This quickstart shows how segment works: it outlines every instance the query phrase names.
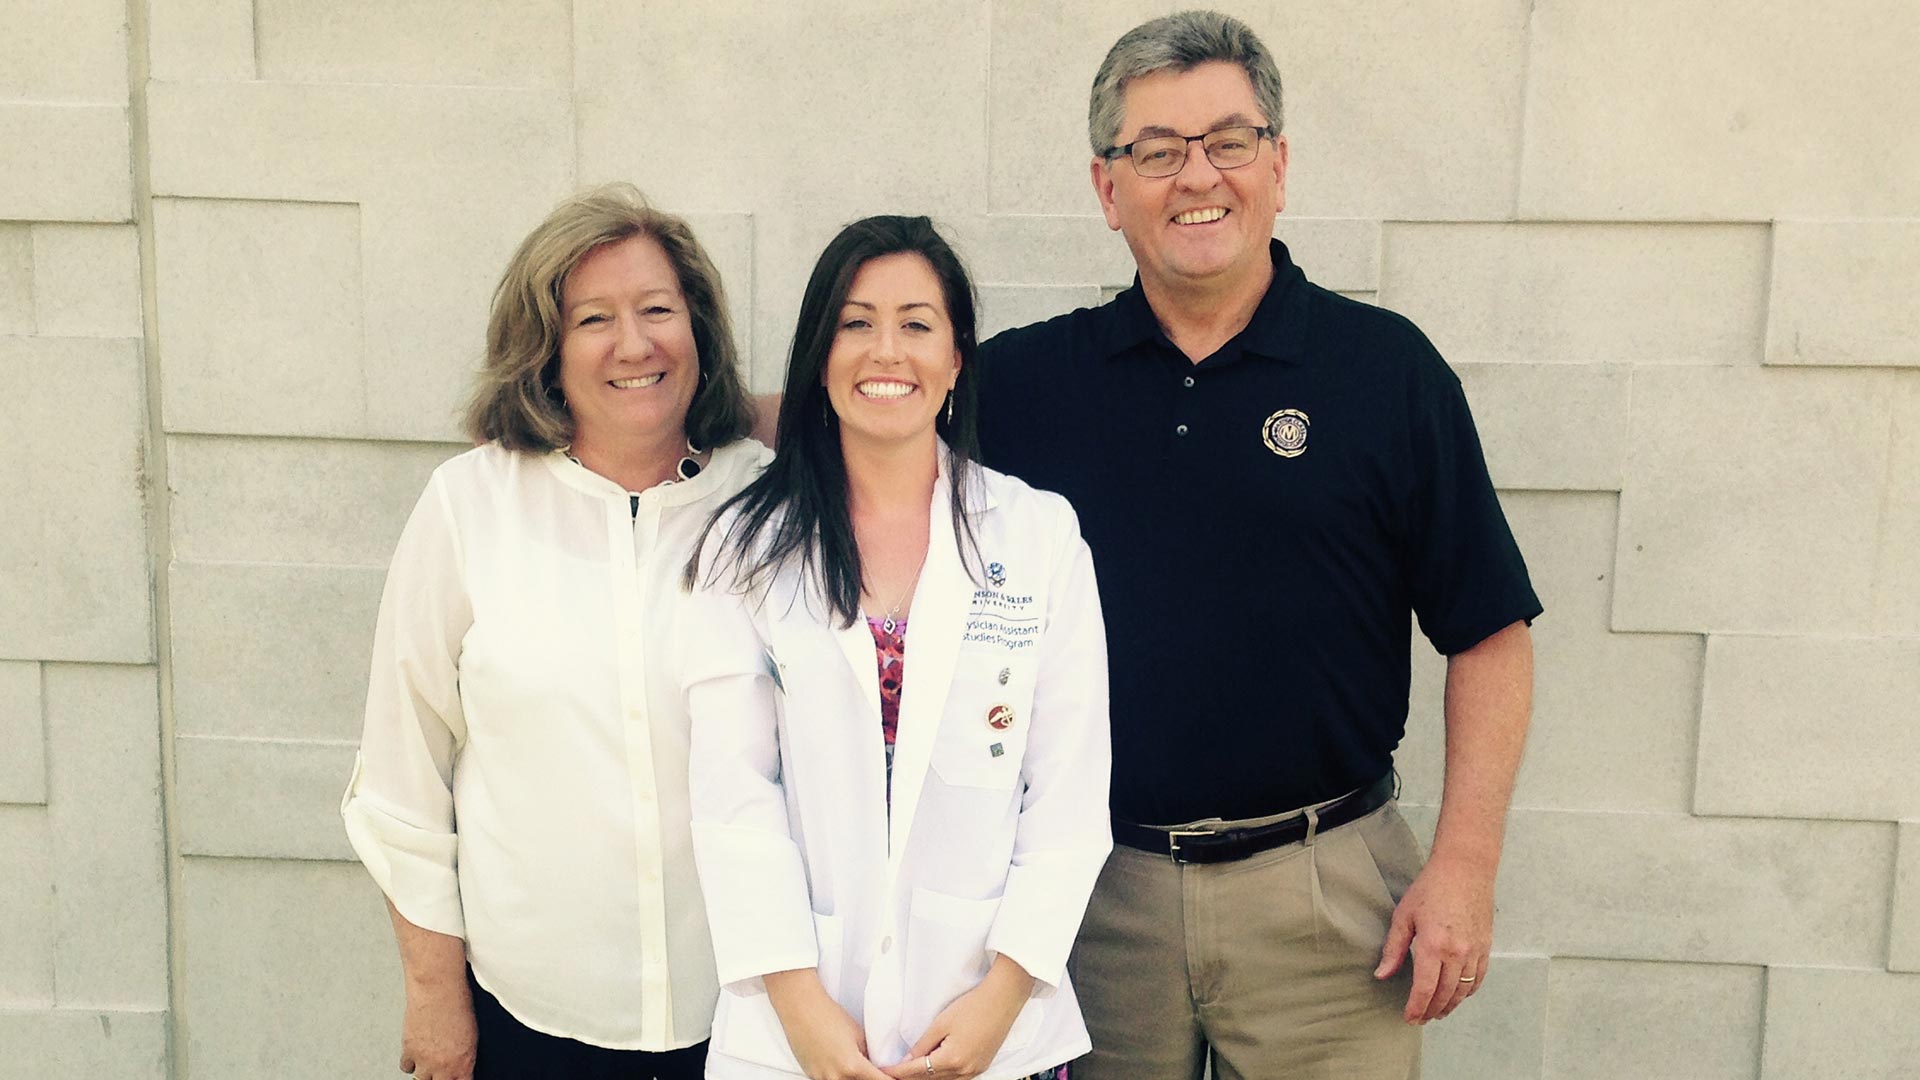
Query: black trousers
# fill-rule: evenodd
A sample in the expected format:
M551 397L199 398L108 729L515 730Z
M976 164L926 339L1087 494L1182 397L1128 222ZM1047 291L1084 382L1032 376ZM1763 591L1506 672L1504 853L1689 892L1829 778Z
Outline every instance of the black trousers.
M701 1080L707 1055L707 1042L679 1050L656 1052L608 1049L535 1031L521 1024L490 994L475 981L469 969L468 976L474 1006L478 1038L476 1080L542 1080L551 1076L563 1080Z

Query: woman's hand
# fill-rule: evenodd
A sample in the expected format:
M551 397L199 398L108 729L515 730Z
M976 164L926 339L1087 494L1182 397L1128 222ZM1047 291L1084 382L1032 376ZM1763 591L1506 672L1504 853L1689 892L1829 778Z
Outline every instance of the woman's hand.
M472 1080L476 1064L477 1033L471 996L466 983L463 979L432 986L408 984L403 1025L400 1069L420 1080Z
M864 1029L825 991L815 968L807 968L765 975L764 981L791 1048L805 1075L812 1080L886 1080L887 1076L868 1059Z
M408 921L389 900L387 904L400 952L406 998L403 1024L400 1069L420 1080L472 1080L477 1056L477 1031L471 994L466 979L465 942L460 938L427 930Z
M1019 964L1004 956L997 956L985 979L938 1014L902 1062L883 1073L894 1080L969 1080L985 1071L999 1051L1022 1008L1031 997L1034 980Z

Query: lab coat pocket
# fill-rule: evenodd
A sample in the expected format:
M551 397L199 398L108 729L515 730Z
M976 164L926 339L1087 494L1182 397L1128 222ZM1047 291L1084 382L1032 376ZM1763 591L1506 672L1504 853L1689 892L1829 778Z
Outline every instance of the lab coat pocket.
M1030 997L1021 1009L999 1051L997 1057L1022 1049L1032 1042L1042 1026L1045 1004L1040 998Z
M904 968L904 990L900 1035L909 1046L918 1041L942 1010L983 981L991 961L985 943L1001 902L999 898L983 900L963 899L916 886L912 893Z
M951 786L1011 790L1019 775L1029 727L1032 721L1033 665L1029 658L1014 659L999 657L965 658L955 677L935 742L931 766L940 779Z

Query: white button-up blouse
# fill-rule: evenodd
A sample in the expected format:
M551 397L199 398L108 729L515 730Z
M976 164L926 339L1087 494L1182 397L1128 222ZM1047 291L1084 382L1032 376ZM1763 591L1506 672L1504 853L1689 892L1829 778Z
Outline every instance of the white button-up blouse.
M341 810L354 850L402 916L419 927L465 938L474 977L520 1021L535 1030L604 1047L658 1051L693 1045L709 1035L718 983L688 829L688 718L666 645L683 567L711 511L753 479L770 453L745 440L718 449L698 477L640 493L633 512L628 491L558 453L522 454L488 443L437 468L405 527L386 582L376 632L363 739Z

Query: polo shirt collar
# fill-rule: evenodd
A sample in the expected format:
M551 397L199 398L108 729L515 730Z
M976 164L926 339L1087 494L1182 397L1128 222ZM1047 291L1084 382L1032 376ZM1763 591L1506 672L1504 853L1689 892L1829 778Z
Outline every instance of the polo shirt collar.
M1269 245L1275 275L1248 324L1234 339L1243 352L1296 364L1305 359L1306 280L1283 243L1274 238ZM1117 295L1108 310L1097 346L1101 356L1115 358L1142 344L1167 341L1147 300L1137 272L1130 287Z

